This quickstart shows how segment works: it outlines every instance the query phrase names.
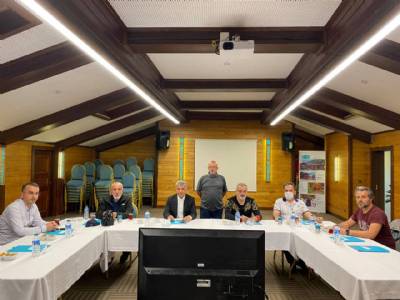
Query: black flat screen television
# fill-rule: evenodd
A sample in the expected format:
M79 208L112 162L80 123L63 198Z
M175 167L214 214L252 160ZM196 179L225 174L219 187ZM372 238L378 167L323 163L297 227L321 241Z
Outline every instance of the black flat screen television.
M191 229L151 228L140 228L139 233L138 286L138 300L156 300L160 299L169 300L189 299L190 300L205 299L209 300L214 299L222 300L229 299L264 299L265 292L265 232L257 230L213 230Z

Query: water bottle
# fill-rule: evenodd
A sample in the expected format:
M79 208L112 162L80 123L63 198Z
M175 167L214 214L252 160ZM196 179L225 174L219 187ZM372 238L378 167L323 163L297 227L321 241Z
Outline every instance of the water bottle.
M65 236L68 238L72 236L72 224L70 220L66 220L65 229Z
M145 220L145 224L148 225L149 225L150 221L150 219L151 215L149 211L146 211L144 215Z
M32 241L32 256L36 257L40 255L41 251L41 248L39 236L38 234L35 234Z
M83 215L84 220L88 220L89 218L89 207L86 205L84 209L84 217Z
M235 222L239 224L240 224L240 212L238 211L236 211L235 216Z
M335 243L339 243L340 237L340 230L339 226L336 225L334 228L333 233L333 238Z
M296 217L295 213L292 213L290 217L290 226L294 226L296 223Z

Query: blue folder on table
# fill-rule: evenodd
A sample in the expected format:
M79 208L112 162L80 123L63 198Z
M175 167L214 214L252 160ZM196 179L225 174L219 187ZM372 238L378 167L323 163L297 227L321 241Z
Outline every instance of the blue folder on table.
M358 242L356 243L360 242L364 242L364 240L357 237L351 236L342 236L342 241L346 243L351 243Z
M65 235L65 230L54 230L56 231L47 232L48 235L55 235L53 236Z
M19 246L15 246L8 250L8 252L21 253L25 253L32 252L32 245L17 245ZM41 251L42 251L47 247L50 245L40 245L41 247Z
M314 224L314 221L308 220L303 219L301 222L303 225L309 225Z
M352 248L360 252L373 252L386 253L390 252L389 250L383 247L377 246L367 246L369 245L362 246L358 245L356 246L349 246Z
M184 224L184 221L182 220L171 220L171 222L169 223L174 224Z

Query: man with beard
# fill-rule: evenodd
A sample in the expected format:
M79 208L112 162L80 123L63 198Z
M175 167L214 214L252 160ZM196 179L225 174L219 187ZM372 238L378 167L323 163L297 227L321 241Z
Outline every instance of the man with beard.
M355 196L357 204L359 208L348 220L339 224L340 228L340 233L342 234L365 238L374 240L390 248L395 249L395 242L391 233L391 232L387 217L382 209L373 204L374 194L370 188L363 186L358 186L355 190ZM349 228L358 223L360 230L353 230Z

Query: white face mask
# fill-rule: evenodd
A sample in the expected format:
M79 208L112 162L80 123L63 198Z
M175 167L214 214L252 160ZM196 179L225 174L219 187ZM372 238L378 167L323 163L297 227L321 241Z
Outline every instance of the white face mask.
M292 192L286 192L284 193L285 195L285 199L290 201L291 200L295 199L294 198L294 193Z

